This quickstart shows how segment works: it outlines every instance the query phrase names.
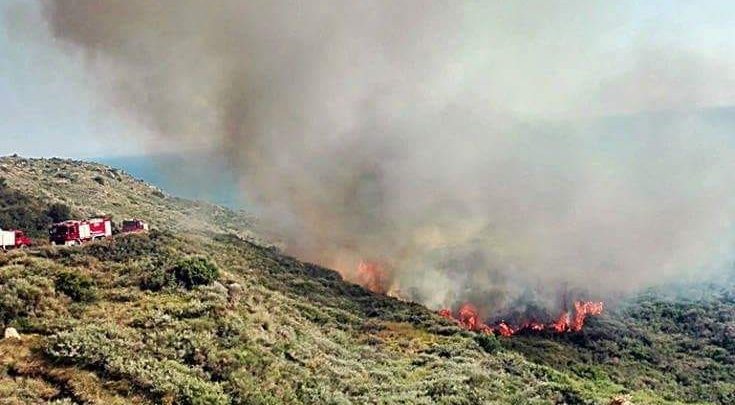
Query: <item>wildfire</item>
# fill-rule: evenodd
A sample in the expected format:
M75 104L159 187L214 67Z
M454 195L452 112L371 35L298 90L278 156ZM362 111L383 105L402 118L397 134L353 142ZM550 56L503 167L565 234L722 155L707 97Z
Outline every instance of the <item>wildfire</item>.
M461 306L455 317L450 309L443 309L438 312L439 316L454 320L465 329L481 333L494 334L502 336L512 336L521 332L540 332L548 330L558 333L573 332L577 332L581 330L587 317L601 314L604 306L603 302L579 301L575 301L573 315L566 311L562 312L555 320L547 324L534 321L528 321L515 328L503 321L499 322L493 328L481 321L477 309L474 305L467 303Z
M357 273L357 283L376 293L383 294L388 293L389 287L389 279L387 274L380 265L374 262L361 261L358 266Z
M569 329L570 321L570 317L568 312L565 311L560 314L558 318L552 322L550 326L554 331L558 333L562 333Z
M463 328L474 332L506 336L512 336L519 333L528 332L536 333L546 331L550 331L556 333L577 332L581 330L587 317L600 315L603 311L604 302L582 301L574 301L572 313L565 310L553 321L546 323L542 323L535 320L528 320L516 326L504 321L498 322L491 326L482 321L477 307L470 303L466 303L461 306L455 315L451 309L443 309L437 312L441 316L455 321ZM401 292L397 285L391 285L391 278L382 265L375 261L362 260L358 266L353 281L376 293L389 295L401 299Z
M468 303L463 305L458 312L455 319L450 309L443 309L439 311L439 315L449 319L455 320L464 328L472 331L481 332L492 333L492 329L480 320L477 309L473 305Z
M587 316L595 316L599 315L603 312L604 306L603 302L576 301L574 304L574 315L572 322L570 326L570 330L575 331L581 330L584 325L585 320Z

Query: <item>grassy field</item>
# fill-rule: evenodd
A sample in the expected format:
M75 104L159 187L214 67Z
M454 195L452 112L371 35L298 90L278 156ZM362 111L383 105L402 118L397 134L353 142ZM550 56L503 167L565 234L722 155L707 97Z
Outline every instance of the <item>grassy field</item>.
M66 203L76 215L104 213L119 218L135 216L148 219L156 229L148 234L124 235L74 248L46 247L0 254L0 325L16 327L23 338L0 340L0 403L90 403L279 404L283 403L526 404L565 403L569 404L676 403L734 403L735 299L728 287L702 287L701 292L682 296L653 291L635 297L599 318L592 319L583 332L561 336L540 335L497 338L468 332L421 306L372 293L342 280L338 273L288 257L259 239L248 215L203 203L196 203L174 198L121 172L100 165L68 161L1 158L0 173L15 199L20 194L34 201L40 213L52 203Z

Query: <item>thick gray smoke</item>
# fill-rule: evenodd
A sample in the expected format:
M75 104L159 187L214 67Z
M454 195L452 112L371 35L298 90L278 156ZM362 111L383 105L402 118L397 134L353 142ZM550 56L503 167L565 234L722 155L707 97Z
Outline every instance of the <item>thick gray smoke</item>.
M287 250L303 258L337 268L353 280L361 259L381 263L390 275L391 287L436 308L469 299L494 311L523 290L553 295L561 288L583 289L596 296L699 274L730 252L735 199L733 132L735 121L721 108L735 101L733 62L645 40L645 33L632 34L630 11L624 2L565 2L563 8L547 2L344 1L200 0L41 0L50 31L66 48L83 50L93 82L121 113L143 124L173 145L217 149L239 176L244 193L256 204L265 222L287 242Z

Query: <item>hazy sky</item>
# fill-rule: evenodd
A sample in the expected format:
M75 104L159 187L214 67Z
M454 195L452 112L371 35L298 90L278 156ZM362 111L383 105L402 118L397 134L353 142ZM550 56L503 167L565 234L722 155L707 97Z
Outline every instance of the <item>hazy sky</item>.
M81 53L65 48L52 45L51 37L30 26L46 23L39 15L39 6L34 0L0 0L0 131L0 154L17 153L30 156L58 156L81 157L138 154L146 152L146 143L128 135L135 132L141 139L144 131L131 120L124 119L110 111L95 94L94 87L88 85ZM619 2L626 14L618 28L611 30L605 39L609 48L635 43L689 50L701 57L735 62L731 55L735 55L735 5L728 1L693 2L675 1L646 1L642 2ZM724 91L721 99L706 100L711 105L732 105L731 91ZM529 2L531 8L548 7L550 2ZM577 18L585 19L585 10L580 10Z
M49 36L42 36L43 30L19 29L18 25L43 24L36 2L23 0L0 0L0 105L0 155L16 153L26 156L92 157L143 153L143 146L122 134L142 130L129 123L125 123L96 98L93 89L85 83L84 63L77 54L70 54L53 45Z

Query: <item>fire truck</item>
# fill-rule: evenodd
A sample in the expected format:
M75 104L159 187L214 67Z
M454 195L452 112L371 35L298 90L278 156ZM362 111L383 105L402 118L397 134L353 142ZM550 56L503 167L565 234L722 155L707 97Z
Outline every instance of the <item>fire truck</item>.
M22 249L23 248L29 247L32 243L31 239L26 236L23 231L17 230L10 230L8 231L0 229L0 250L4 250L18 248Z
M64 246L78 245L88 241L110 237L112 236L112 224L110 218L94 218L86 220L71 220L53 224L49 230L49 239L52 245L66 245Z
M122 225L122 233L129 233L148 232L149 228L148 224L144 221L137 219L132 219L128 220L123 220Z

